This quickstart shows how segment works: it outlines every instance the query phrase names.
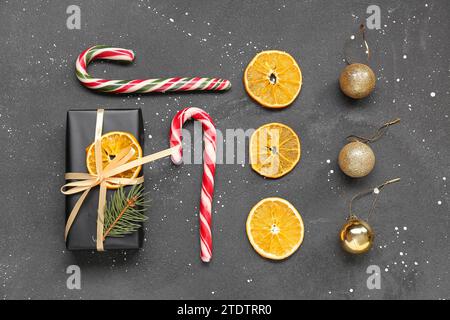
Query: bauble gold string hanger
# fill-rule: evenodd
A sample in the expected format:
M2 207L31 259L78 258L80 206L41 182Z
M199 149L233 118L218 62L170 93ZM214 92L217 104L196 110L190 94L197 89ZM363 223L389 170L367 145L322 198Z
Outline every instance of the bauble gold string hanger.
M346 224L342 228L340 232L340 241L343 248L346 251L353 254L361 254L367 252L372 247L374 239L374 234L373 230L369 224L369 220L375 210L377 202L383 188L388 185L400 181L400 178L389 180L376 187L357 194L349 201L349 213ZM358 199L369 194L374 194L375 196L370 210L366 220L360 219L353 211L353 202Z
M348 65L344 69L340 75L339 80L340 87L343 93L350 98L359 99L366 97L375 89L376 77L372 69L367 64L359 63L354 63L347 53L344 47L345 60ZM366 39L364 24L361 24L359 30L365 50L365 54L368 62L371 56L371 52Z
M398 118L385 123L378 129L374 135L368 138L356 135L351 135L347 137L348 142L340 151L338 158L338 164L343 173L352 178L358 178L366 176L372 171L375 165L375 154L369 144L376 141L382 137L390 126L399 123L400 119Z

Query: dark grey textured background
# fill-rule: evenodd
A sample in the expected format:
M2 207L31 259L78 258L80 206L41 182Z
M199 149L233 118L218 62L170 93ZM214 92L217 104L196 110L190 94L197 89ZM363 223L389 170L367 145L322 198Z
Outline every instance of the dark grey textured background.
M360 299L449 298L449 205L448 184L450 180L449 103L449 25L450 3L445 1L194 1L26 1L0 1L0 143L1 151L0 184L0 298L83 298L207 298L263 298ZM208 266L200 263L197 219L194 215L198 207L202 165L173 166L168 159L146 168L147 187L154 201L149 213L144 248L138 252L74 253L65 251L63 238L64 218L64 196L59 193L65 167L65 111L74 108L142 108L145 121L147 154L167 147L170 121L176 111L186 106L198 106L208 111L222 131L232 128L255 128L267 122L280 121L294 128L302 140L302 160L293 172L279 180L269 181L254 173L248 165L218 165L214 206L214 259ZM226 94L149 95L122 97L95 94L80 85L74 75L74 60L81 51L93 44L106 44L135 50L138 59L130 67L101 62L90 67L91 74L120 78L190 75L220 76L231 80L234 88ZM257 201L267 196L281 196L292 202L302 214L306 229L305 240L299 251L286 261L277 263L262 259L252 249L245 234L245 223L248 212ZM267 48L289 51L302 67L304 84L299 98L288 108L274 112L261 108L247 97L241 81L244 68L256 53ZM375 3L381 7L381 30L368 32L373 52L372 65L379 79L375 93L366 100L354 102L344 97L338 89L337 80L343 66L343 45L366 17L366 7ZM336 237L346 217L348 199L355 193L399 175L403 182L385 189L372 223L377 235L374 250L363 256L348 256L340 248ZM385 121L400 116L402 123L392 128L385 137L373 146L377 157L376 170L363 180L349 180L340 173L335 158L350 133L369 134ZM380 266L382 273L382 290L367 290L365 269L372 264ZM82 290L66 289L66 266L78 264L82 271ZM68 30L66 9L71 3L81 6L82 30ZM357 204L363 216L371 199L367 198Z

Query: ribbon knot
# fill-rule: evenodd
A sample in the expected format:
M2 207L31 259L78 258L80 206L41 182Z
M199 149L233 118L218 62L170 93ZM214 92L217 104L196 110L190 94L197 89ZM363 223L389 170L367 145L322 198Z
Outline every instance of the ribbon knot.
M121 150L111 162L103 168L101 143L104 109L98 109L97 114L94 145L95 155L96 173L89 173L69 172L65 174L65 179L72 181L65 184L61 187L61 192L66 195L70 195L83 192L68 217L65 229L65 241L69 232L87 195L92 188L100 186L97 214L97 223L96 246L97 251L104 251L103 241L104 225L104 213L106 201L107 185L122 186L140 184L144 182L144 177L130 178L122 178L117 176L128 170L170 155L174 152L175 148L171 148L131 161L136 152L132 147L128 146Z

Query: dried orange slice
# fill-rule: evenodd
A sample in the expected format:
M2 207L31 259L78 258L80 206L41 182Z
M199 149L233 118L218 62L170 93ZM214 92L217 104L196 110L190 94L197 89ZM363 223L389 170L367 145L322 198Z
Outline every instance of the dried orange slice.
M276 50L262 51L254 57L247 67L244 74L244 83L247 93L255 100L262 105L269 108L282 108L291 104L296 98L301 90L302 80L302 73L295 59L289 54L285 52Z
M261 175L270 178L278 178L283 176L292 170L299 161L301 153L301 148L300 141L296 133L289 127L280 123L269 123L258 128L252 135L250 139L250 162L253 169Z
M269 259L279 260L287 258L291 255L298 249L302 242L304 237L304 226L302 218L294 206L283 198L271 197L262 200L253 207L248 216L246 224L246 230L249 241L255 250L262 256Z
M129 161L130 162L142 157L142 149L138 141L131 133L126 132L112 131L101 136L102 163L104 168L110 163L121 150L127 147L131 147L135 152ZM95 145L93 142L86 150L87 155L86 158L86 164L89 174L97 174L95 156ZM141 170L141 165L119 174L114 177L127 178L137 178ZM107 183L107 189L116 189L120 186Z

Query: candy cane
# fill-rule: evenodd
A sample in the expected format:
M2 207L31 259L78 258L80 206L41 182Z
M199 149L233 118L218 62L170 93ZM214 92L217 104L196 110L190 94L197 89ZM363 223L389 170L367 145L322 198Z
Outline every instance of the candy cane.
M204 151L203 156L204 168L202 180L202 188L201 192L199 216L200 231L201 261L208 262L211 260L212 252L211 217L212 202L214 187L214 180L216 156L216 130L213 122L210 116L202 109L190 107L179 111L172 120L170 132L170 146L179 148L172 155L172 162L178 165L182 163L182 149L181 138L182 140L181 130L184 123L191 118L201 122L204 134Z
M179 91L191 91L195 90L210 91L224 91L230 89L231 84L228 80L215 78L193 77L183 77L161 78L138 80L110 80L93 77L87 73L87 66L91 61L99 59L123 61L130 62L134 60L135 55L132 50L102 46L93 46L82 52L76 60L76 73L77 77L82 84L88 88L98 91L112 93L143 93L156 92Z

